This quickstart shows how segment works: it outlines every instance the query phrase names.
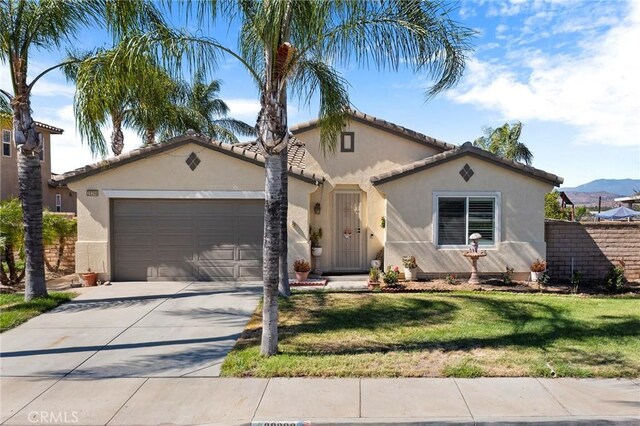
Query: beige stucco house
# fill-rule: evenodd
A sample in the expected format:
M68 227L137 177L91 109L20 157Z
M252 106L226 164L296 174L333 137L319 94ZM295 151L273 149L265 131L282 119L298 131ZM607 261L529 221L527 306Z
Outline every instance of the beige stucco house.
M421 276L468 272L470 263L462 255L472 232L482 233L481 247L489 253L479 264L480 273L500 273L508 266L524 274L533 260L545 257L544 226L544 194L563 181L555 175L500 158L467 144L455 146L356 111L337 142L336 152L324 155L316 121L293 126L289 154L289 215L288 226L290 263L299 256L310 260L309 228L323 228L322 253L318 267L329 273L365 272L378 251L384 247L386 265L400 265L402 256L415 255ZM264 162L256 144L221 144L195 134L187 134L154 146L138 149L123 155L61 175L54 180L78 192L78 234L76 268L79 273L90 268L111 280L224 279L259 279L261 275L263 222Z
M58 212L76 212L76 194L71 191L64 185L59 185L51 180L55 175L51 170L51 136L63 134L63 130L45 123L35 122L36 127L41 143L40 159L43 195L43 206L51 211ZM2 145L2 152L0 156L0 199L4 200L19 197L17 153L13 138L12 123L8 120L0 120L0 141Z

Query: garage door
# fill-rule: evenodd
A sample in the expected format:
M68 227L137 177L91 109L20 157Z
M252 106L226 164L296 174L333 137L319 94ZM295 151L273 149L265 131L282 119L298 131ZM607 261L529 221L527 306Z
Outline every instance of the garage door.
M259 280L262 275L263 215L264 202L260 200L153 200L115 199L112 203L112 258L114 262L114 280L120 281L133 280Z

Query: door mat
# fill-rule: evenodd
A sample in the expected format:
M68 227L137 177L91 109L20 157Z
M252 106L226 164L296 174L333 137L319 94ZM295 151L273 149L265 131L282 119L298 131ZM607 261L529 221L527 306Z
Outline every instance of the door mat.
M316 286L321 287L326 285L328 280L324 279L319 279L321 280L314 280L298 281L296 280L290 281L290 286L293 287L299 287Z

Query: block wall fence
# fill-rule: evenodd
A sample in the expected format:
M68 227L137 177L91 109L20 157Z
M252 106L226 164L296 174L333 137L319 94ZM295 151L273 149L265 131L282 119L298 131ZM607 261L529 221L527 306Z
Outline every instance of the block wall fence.
M546 220L545 225L545 239L547 246L547 259L549 273L552 279L563 280L569 280L573 269L582 272L584 280L593 281L600 281L604 279L613 265L617 266L621 260L625 263L625 277L631 281L640 281L640 222L572 222L556 220Z

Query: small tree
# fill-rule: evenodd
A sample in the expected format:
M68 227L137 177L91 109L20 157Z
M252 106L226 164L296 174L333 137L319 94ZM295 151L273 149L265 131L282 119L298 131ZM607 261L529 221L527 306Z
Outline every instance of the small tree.
M0 264L0 280L3 285L8 286L16 286L23 280L25 273L23 258L24 254L23 247L23 237L22 208L18 199L14 198L0 202L0 229L2 257L2 261ZM19 257L19 263L16 259L16 252Z
M77 222L75 218L62 214L53 213L45 210L43 218L43 237L46 245L58 244L57 258L53 266L45 256L44 260L48 271L57 273L60 269L60 265L63 258L67 239L75 235L77 231Z
M566 209L562 208L559 202L559 193L553 190L552 192L545 194L545 218L549 219L570 220L570 212Z

